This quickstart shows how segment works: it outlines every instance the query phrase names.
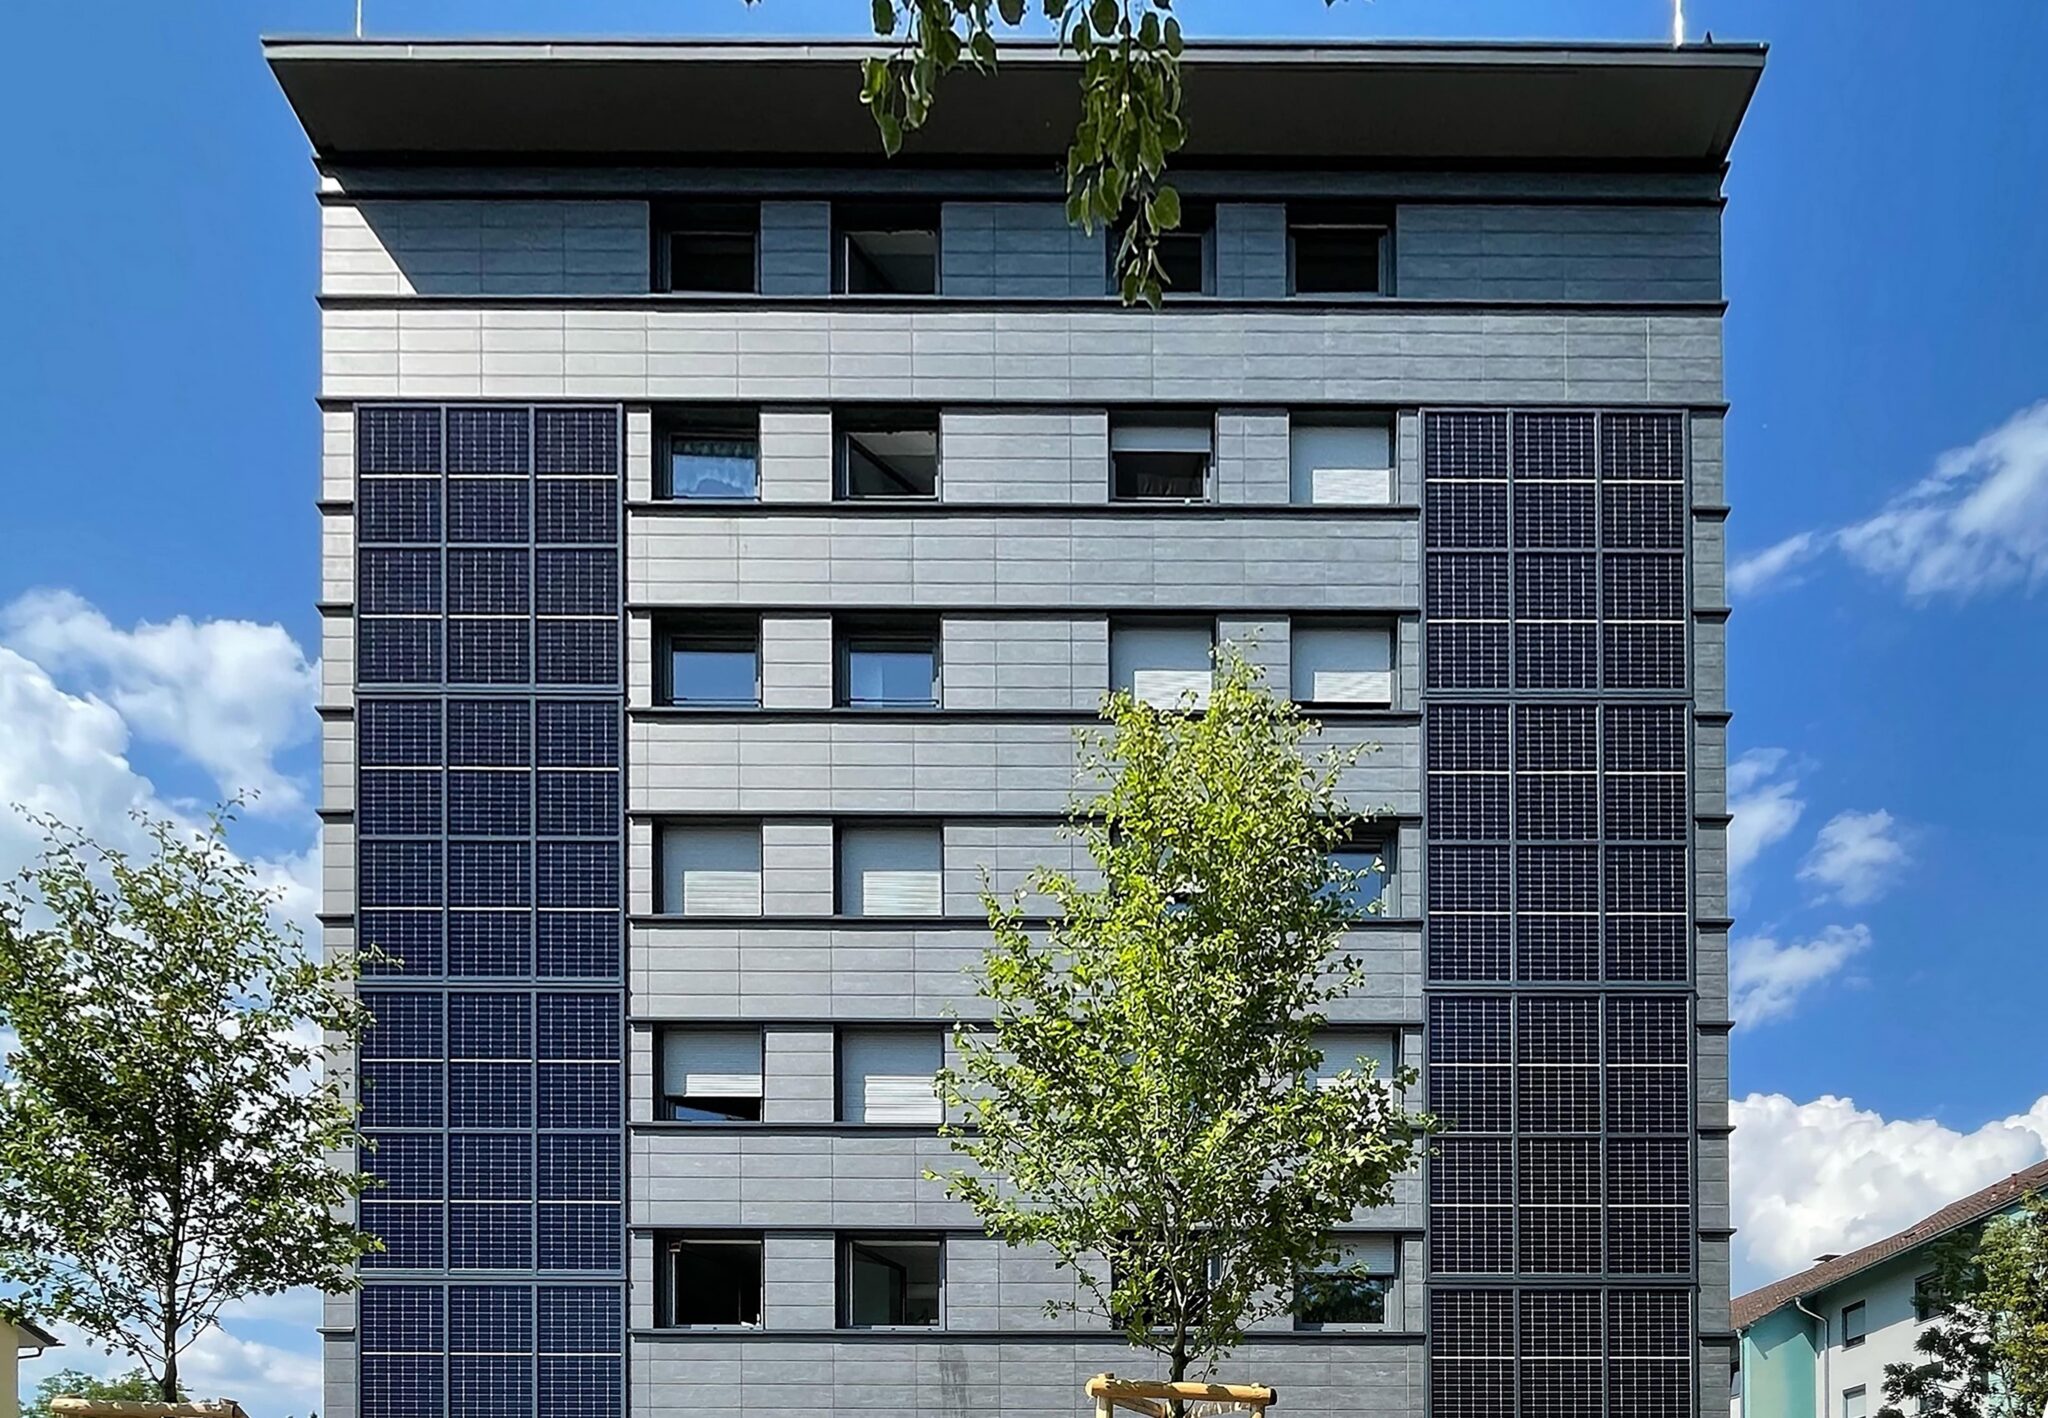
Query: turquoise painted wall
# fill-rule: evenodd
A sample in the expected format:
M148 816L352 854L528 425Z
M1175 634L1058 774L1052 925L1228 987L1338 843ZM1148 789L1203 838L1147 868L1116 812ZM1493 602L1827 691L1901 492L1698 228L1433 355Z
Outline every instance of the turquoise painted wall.
M1815 1418L1816 1378L1815 1323L1789 1304L1751 1326L1742 1339L1743 1418Z

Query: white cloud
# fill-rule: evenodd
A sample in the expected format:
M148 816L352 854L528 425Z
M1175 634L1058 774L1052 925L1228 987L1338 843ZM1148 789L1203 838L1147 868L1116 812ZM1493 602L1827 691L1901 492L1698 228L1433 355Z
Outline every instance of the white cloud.
M1867 570L1901 581L1909 595L1922 598L1942 594L1960 597L2018 586L2030 591L2048 577L2048 400L2020 411L1974 444L1942 454L1930 476L1889 502L1877 515L1843 529L1836 538L1844 553Z
M1798 533L1753 554L1737 559L1727 569L1728 590L1735 596L1746 596L1761 592L1782 579L1795 568L1805 563L1822 550L1824 545L1812 531Z
M322 1376L318 1340L319 1298L315 1291L300 1289L232 1304L222 1309L222 1325L195 1340L180 1357L181 1385L197 1399L232 1397L247 1412L269 1418L311 1414L319 1408ZM65 1344L21 1365L21 1385L29 1393L44 1379L60 1370L73 1369L96 1375L122 1374L140 1366L131 1355L110 1353L94 1347L83 1331L61 1322L49 1326Z
M258 796L252 808L267 814L287 813L304 807L302 790L275 764L278 753L311 736L317 669L280 625L237 620L196 621L184 616L123 630L74 592L37 589L0 609L0 638L55 677L78 677L82 691L105 699L136 735L173 747L209 772L224 796L252 789Z
M1885 811L1842 811L1823 825L1799 870L1800 879L1814 884L1823 894L1854 906L1875 900L1900 880L1908 855L1896 821Z
M1804 811L1805 802L1797 796L1798 780L1784 771L1788 754L1781 748L1749 750L1728 767L1729 808L1732 818L1728 833L1728 866L1732 894L1741 895L1743 872L1769 847L1789 835Z
M1847 1099L1828 1095L1800 1104L1781 1094L1751 1094L1732 1105L1731 1189L1738 1229L1737 1288L1742 1291L1804 1267L1822 1253L1845 1253L1898 1231L1941 1207L2048 1156L2048 1097L2040 1098L2028 1111L1961 1132L1929 1119L1890 1120Z
M1874 515L1838 528L1801 531L1730 565L1729 590L1739 596L1760 593L1830 549L1837 550L1863 570L1899 583L1911 599L1924 600L1944 595L1959 599L2017 587L2029 592L2048 580L2048 400L2021 410L1975 443L1940 454L1930 475L1888 501Z
M1808 940L1784 942L1762 935L1733 941L1730 952L1730 988L1731 1014L1739 1027L1752 1027L1795 1011L1805 993L1835 977L1851 959L1868 948L1872 937L1866 925L1828 926Z

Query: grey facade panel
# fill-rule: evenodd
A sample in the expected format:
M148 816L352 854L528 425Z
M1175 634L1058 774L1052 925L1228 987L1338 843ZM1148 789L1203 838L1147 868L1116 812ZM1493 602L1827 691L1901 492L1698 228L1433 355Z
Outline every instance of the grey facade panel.
M1401 297L1544 300L1711 301L1720 299L1720 213L1712 206L1617 206L1430 204L1401 206L1397 214L1395 290Z
M980 202L950 201L942 209L940 290L951 296L1010 298L1061 298L1102 296L1107 290L1106 234L1101 227L1087 233L1067 221L1062 202Z

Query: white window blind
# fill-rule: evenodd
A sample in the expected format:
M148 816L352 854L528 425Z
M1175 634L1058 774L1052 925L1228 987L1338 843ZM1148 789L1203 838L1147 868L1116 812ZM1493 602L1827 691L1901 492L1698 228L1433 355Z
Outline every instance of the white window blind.
M1290 428L1290 476L1292 500L1298 504L1327 505L1386 505L1393 499L1391 422L1386 420L1331 422L1297 419Z
M1388 1032L1359 1030L1334 1030L1318 1035L1316 1044L1324 1056L1317 1072L1317 1082L1320 1087L1346 1069L1363 1072L1367 1060L1373 1064L1373 1077L1383 1082L1391 1079L1396 1067L1396 1043L1394 1035Z
M934 1080L943 1058L943 1033L931 1030L847 1030L840 1033L840 1108L842 1120L852 1122L935 1125L942 1120L942 1105L934 1090Z
M1392 627L1360 624L1321 625L1297 624L1291 632L1291 696L1300 703L1386 705L1393 703Z
M1110 429L1111 452L1210 453L1212 441L1212 424L1206 421L1175 422L1143 420L1117 420Z
M1338 1242L1339 1258L1335 1264L1317 1269L1327 1271L1355 1271L1374 1276L1392 1276L1398 1272L1398 1243L1394 1237L1374 1235L1339 1238Z
M758 825L723 825L687 826L673 825L662 828L660 836L662 870L660 907L663 911L688 915L760 915L762 910L761 839Z
M935 916L943 913L942 832L936 825L887 826L843 825L838 829L840 913L853 916Z
M1129 690L1138 701L1161 708L1172 708L1189 701L1195 707L1205 707L1213 682L1213 627L1205 622L1151 625L1119 625L1111 629L1111 667L1114 688Z
M663 1037L663 1090L668 1097L759 1098L762 1094L762 1036L759 1030L692 1029L671 1031Z

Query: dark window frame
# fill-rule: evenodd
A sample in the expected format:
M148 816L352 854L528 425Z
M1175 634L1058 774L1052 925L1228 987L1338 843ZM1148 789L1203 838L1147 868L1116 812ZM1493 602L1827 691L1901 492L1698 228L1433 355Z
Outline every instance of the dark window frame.
M1290 204L1287 214L1286 271L1288 296L1349 300L1383 299L1394 294L1394 215L1389 209L1349 205ZM1373 233L1376 257L1372 264L1373 284L1369 289L1354 285L1324 284L1302 285L1299 237L1305 233Z
M656 293L696 295L753 295L761 292L761 253L760 204L756 201L679 202L657 207L653 215L652 285ZM677 239L689 237L725 239L744 238L749 244L751 276L747 286L731 284L676 286L675 246Z
M912 201L896 203L878 202L834 203L832 207L831 290L836 295L932 297L943 293L942 254L942 204ZM928 232L931 244L930 286L929 290L890 288L855 289L856 239L864 236L891 235ZM861 263L881 275L881 269L863 252Z
M656 1090L659 1121L695 1126L722 1126L762 1122L762 1097L729 1100L743 1105L738 1112L715 1117L689 1118L675 1116L675 1109L691 1095L672 1087L667 1068L667 1043L670 1036L694 1033L745 1033L751 1031L760 1035L762 1079L765 1093L765 1029L743 1023L704 1022L664 1026L656 1033ZM744 1105L751 1103L751 1116ZM715 1111L706 1107L700 1111Z
M833 625L834 707L874 712L905 711L937 711L942 707L943 623L936 615L836 617ZM852 692L853 655L862 648L928 648L931 665L930 700L856 702Z
M941 898L943 906L945 862L944 819L925 815L897 815L884 818L836 818L833 823L833 914L840 919L889 919L884 917L870 917L846 910L850 881L845 868L845 835L849 829L855 832L865 829L901 830L930 830L938 837ZM926 920L944 920L943 909L939 916L912 918Z
M1216 210L1214 202L1183 200L1181 225L1161 235L1162 266L1167 245L1172 242L1184 242L1191 238L1198 242L1199 278L1192 289L1184 284L1162 284L1162 297L1167 300L1212 297L1216 294L1217 279L1216 258ZM1105 288L1111 295L1120 295L1121 288L1118 276L1118 256L1129 223L1121 223L1108 229L1105 254Z
M838 1233L835 1237L836 1309L836 1328L849 1331L887 1333L943 1332L947 1330L947 1233L932 1231L861 1231ZM860 1324L854 1321L854 1294L853 1255L856 1247L873 1246L878 1243L904 1245L930 1246L936 1253L934 1317L930 1324L906 1322Z
M1158 507L1206 507L1218 504L1217 448L1220 444L1217 409L1160 410L1148 409L1109 414L1108 500L1112 505ZM1201 457L1201 490L1198 496L1145 495L1120 490L1124 458L1161 460ZM1205 423L1208 429L1207 450L1199 454L1183 451L1133 449L1117 450L1118 428L1130 431L1149 429L1191 429Z
M658 1270L657 1326L662 1329L754 1332L765 1328L765 1248L763 1232L753 1231L679 1231L659 1233L656 1246L663 1261ZM681 1289L679 1271L685 1246L749 1248L753 1251L754 1287L752 1319L683 1321L677 1318L677 1303ZM743 1301L739 1308L743 1315L747 1308Z
M662 623L656 633L659 662L656 668L657 701L665 707L712 712L762 708L763 686L762 623L760 616L714 614L710 616ZM751 700L711 700L685 701L679 698L675 672L675 654L688 640L731 649L747 648L754 661L754 690Z
M761 502L760 410L751 406L706 405L656 411L653 422L654 472L654 493L658 500L699 504L751 505ZM674 480L674 446L682 438L739 443L751 446L754 469L753 493L745 496L711 496L678 492Z
M1915 1277L1912 1303L1916 1321L1924 1323L1933 1318L1938 1312L1939 1299L1933 1293L1940 1280L1939 1272L1929 1272Z
M835 411L833 423L834 493L836 501L921 504L939 500L944 477L943 421L937 408L912 406L890 406L867 409ZM859 442L863 435L929 433L932 440L932 484L929 492L855 492L852 473L855 446L862 457L886 471L888 464L869 445Z
M872 1123L863 1118L848 1118L844 1104L848 1078L846 1038L849 1034L914 1036L935 1035L938 1047L938 1066L933 1075L946 1067L946 1051L949 1035L945 1027L913 1024L880 1024L849 1023L833 1026L833 1094L835 1122L846 1126L866 1128L913 1127L929 1132L920 1125L895 1123Z
M1862 1345L1868 1336L1866 1302L1860 1300L1844 1306L1841 1311L1842 1347L1846 1349ZM1852 1315L1856 1316L1856 1322L1861 1327L1857 1333L1850 1333Z

